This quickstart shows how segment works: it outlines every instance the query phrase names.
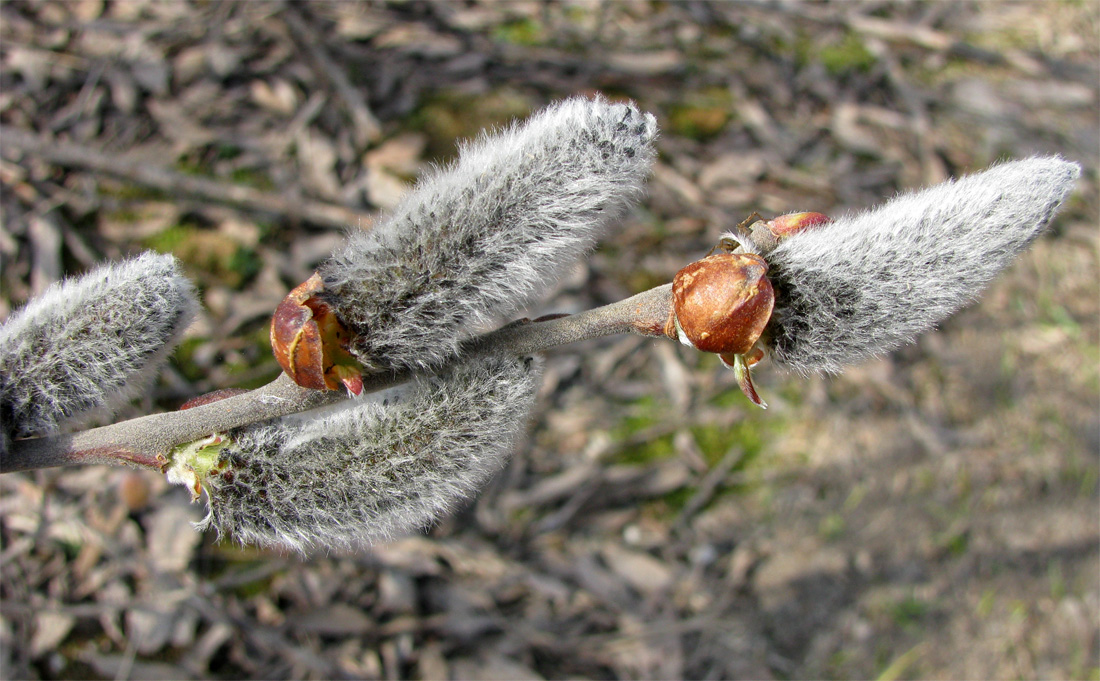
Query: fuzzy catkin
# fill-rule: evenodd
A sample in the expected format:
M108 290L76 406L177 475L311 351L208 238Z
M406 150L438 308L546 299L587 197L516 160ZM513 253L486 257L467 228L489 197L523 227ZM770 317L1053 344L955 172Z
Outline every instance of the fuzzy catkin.
M606 227L640 198L655 154L656 119L631 105L575 98L552 105L523 123L480 138L462 148L457 164L426 176L388 218L367 231L352 234L345 246L320 268L328 298L343 323L359 335L352 351L367 368L374 370L436 367L458 352L460 342L492 317L512 312L543 292L580 256L590 249Z
M191 282L181 274L174 256L146 253L126 261L105 265L76 278L55 284L12 315L0 327L0 412L5 452L10 438L51 433L94 416L105 416L150 380L192 319L198 306Z
M205 480L210 512L200 528L215 528L219 535L229 534L240 543L287 547L302 553L321 548L357 548L425 527L467 497L504 464L517 436L522 432L537 389L541 365L536 359L508 357L479 360L460 365L443 375L418 379L412 386L384 404L364 398L350 400L322 416L301 415L245 428L231 435L232 444L220 454L224 471Z
M983 288L1040 234L1074 186L1081 167L1055 156L1004 163L983 172L898 197L878 208L804 231L785 240L768 256L770 277L776 290L776 308L769 330L772 356L777 363L800 372L839 372L846 366L906 344L976 298Z

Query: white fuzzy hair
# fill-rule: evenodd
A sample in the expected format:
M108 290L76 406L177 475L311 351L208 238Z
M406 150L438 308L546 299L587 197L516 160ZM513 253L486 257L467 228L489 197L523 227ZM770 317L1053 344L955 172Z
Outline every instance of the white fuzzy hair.
M460 343L492 317L513 312L543 292L592 246L610 223L619 218L640 197L655 154L656 119L630 104L575 98L552 105L527 120L463 146L457 164L426 176L389 217L369 230L352 234L345 246L320 268L328 297L343 322L358 334L353 351L369 369L422 368L439 365L457 352Z
M153 376L189 324L198 307L191 282L180 273L175 257L147 252L127 261L104 265L77 278L55 284L10 316L0 328L0 417L5 445L10 438L57 432L62 426L73 427L88 419L109 415L120 403L136 394Z
M304 553L318 549L362 547L426 527L470 496L504 464L518 435L523 432L541 374L540 361L510 357L470 361L441 376L421 378L386 404L368 398L352 399L314 419L305 414L251 426L231 434L232 444L220 454L223 471L205 480L210 512L199 529L212 528L242 543L285 547Z
M1073 188L1081 167L1058 157L1039 157L999 164L986 171L898 197L880 207L796 234L783 242L769 255L769 276L777 291L776 309L768 332L772 356L778 364L802 372L839 372L844 367L908 343L968 303L1041 232Z

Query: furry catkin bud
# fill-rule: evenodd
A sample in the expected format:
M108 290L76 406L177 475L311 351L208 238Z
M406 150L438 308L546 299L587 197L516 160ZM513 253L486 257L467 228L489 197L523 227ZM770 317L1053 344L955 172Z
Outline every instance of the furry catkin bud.
M388 218L368 230L353 234L343 248L319 268L328 300L349 330L358 335L351 352L369 369L421 368L438 365L457 352L461 341L494 316L512 312L540 293L594 243L609 223L619 218L640 195L654 157L655 119L630 105L575 98L551 106L524 122L465 145L456 164L425 177Z
M533 403L541 368L536 360L510 357L479 360L460 365L443 376L422 378L384 404L369 398L350 399L323 415L305 414L253 426L229 435L231 443L221 450L216 471L203 482L209 496L210 512L203 524L244 543L288 547L303 553L315 548L360 547L424 527L454 507L502 467Z
M133 259L100 267L78 278L55 284L14 314L0 327L0 416L4 439L56 432L63 424L98 415L104 416L137 391L155 373L193 317L197 307L192 285L180 272L173 256L147 253Z
M838 372L845 366L907 343L968 303L1040 233L1072 189L1081 171L1078 165L1054 156L1005 163L978 174L898 197L876 209L817 226L783 240L768 256L769 274L777 293L773 320L766 333L774 361L801 372Z

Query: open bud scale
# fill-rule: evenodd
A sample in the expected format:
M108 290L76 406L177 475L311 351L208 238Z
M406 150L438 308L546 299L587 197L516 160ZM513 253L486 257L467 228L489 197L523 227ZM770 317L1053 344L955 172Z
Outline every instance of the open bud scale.
M270 335L275 358L290 378L298 385L317 390L337 390L343 383L353 395L362 391L361 368L347 350L351 336L334 314L331 307L319 297L324 287L319 275L315 274L291 291L277 307L272 319Z

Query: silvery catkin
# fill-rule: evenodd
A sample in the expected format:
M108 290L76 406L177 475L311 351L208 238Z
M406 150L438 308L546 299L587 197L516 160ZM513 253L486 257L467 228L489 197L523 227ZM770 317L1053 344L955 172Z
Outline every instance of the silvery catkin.
M199 529L213 528L242 543L289 547L303 553L316 548L356 548L425 527L473 493L485 480L502 467L518 435L522 433L539 382L541 363L530 358L502 357L468 361L439 376L422 377L383 403L366 397L349 400L322 415L307 413L249 427L230 434L231 444L220 452L220 472L204 480L210 512Z
M818 371L839 372L846 366L906 344L976 298L983 288L1039 235L1074 186L1081 167L1055 156L1004 163L966 178L900 196L878 208L806 230L787 239L767 256L777 297L774 316L768 330L773 359L779 364L804 373Z
M596 242L606 227L640 198L655 154L656 119L630 104L575 98L552 105L524 122L464 145L456 164L426 176L389 216L371 229L356 233L320 269L328 299L345 325L359 335L352 351L369 370L438 366L458 352L460 342L494 316L514 311L542 292Z
M55 284L12 315L0 327L0 412L5 452L10 438L54 433L63 425L95 416L105 416L122 401L134 395L152 377L192 319L197 307L191 282L179 272L177 260L169 255L146 253L132 259L99 267L80 277Z

